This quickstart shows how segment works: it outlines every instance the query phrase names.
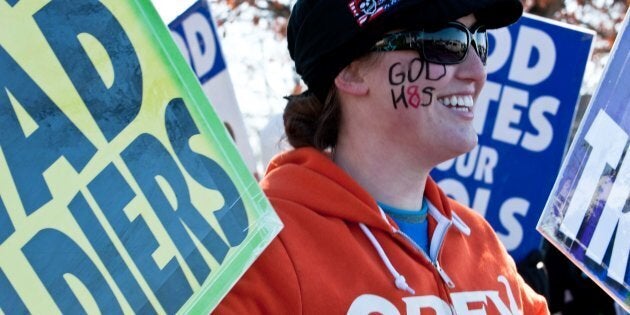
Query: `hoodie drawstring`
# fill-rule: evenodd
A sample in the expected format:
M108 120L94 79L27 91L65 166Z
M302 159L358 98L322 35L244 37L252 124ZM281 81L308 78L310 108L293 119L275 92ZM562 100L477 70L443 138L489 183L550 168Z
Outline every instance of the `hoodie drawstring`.
M385 252L380 244L372 233L363 223L359 223L359 225L364 234L366 235L377 252L379 256L391 274L394 278L395 285L398 289L409 292L411 294L415 294L415 290L412 289L407 283L405 277L398 272L391 263Z

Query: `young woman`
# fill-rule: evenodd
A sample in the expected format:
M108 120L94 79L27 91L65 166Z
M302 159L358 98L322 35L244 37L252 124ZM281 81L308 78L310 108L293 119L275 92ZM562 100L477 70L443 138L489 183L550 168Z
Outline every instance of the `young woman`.
M297 0L289 22L288 39L290 53L309 90L301 95L289 97L284 116L287 139L296 149L278 156L271 162L261 185L286 227L261 255L217 308L216 313L261 314L425 314L548 314L546 302L524 283L511 259L486 221L472 210L448 198L428 175L437 164L469 151L477 144L477 136L473 127L474 103L485 81L485 63L488 51L486 29L506 26L519 18L523 10L519 0Z

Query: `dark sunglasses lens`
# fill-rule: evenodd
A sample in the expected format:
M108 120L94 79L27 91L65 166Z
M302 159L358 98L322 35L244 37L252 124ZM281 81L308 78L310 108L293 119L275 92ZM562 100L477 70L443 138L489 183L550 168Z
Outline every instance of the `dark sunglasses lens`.
M488 40L487 33L485 29L480 29L475 32L474 36L474 40L476 45L477 53L484 65L485 64L486 64L488 53Z
M469 40L467 32L454 27L448 27L434 32L425 32L422 39L423 47L423 54L427 61L440 64L453 64L461 62L466 55Z

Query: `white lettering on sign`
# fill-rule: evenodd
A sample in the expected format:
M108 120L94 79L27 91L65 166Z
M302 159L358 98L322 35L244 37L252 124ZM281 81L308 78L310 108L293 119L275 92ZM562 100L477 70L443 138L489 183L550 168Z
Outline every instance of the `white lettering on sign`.
M511 49L512 43L512 38L509 30L506 26L504 28L489 30L488 33L490 37L494 38L496 44L491 45L492 49L489 53L487 61L486 70L488 74L494 73L502 68L505 64L510 56Z
M500 100L500 96L502 87L501 85L490 81L487 81L477 99L474 105L475 110L474 113L473 126L478 135L482 135L484 130L485 124L487 117L489 107L491 102L497 102Z
M553 128L550 122L545 117L546 112L555 116L559 108L560 102L557 98L549 96L540 96L532 102L529 112L529 120L537 132L537 134L529 133L524 134L521 144L524 148L534 152L541 152L548 148L552 141L553 137Z
M487 211L490 198L490 190L485 188L477 188L473 197L472 206L471 205L470 198L466 188L460 181L450 178L441 179L438 184L445 193L445 194L463 204L470 207L482 216L485 216Z
M213 65L216 53L216 47L213 33L208 21L201 13L193 13L182 22L182 25L186 39L188 43L188 47L196 73L199 78L209 72Z
M448 160L440 164L436 167L438 170L445 171L449 170L455 164L455 170L460 177L467 178L474 174L473 178L477 181L482 181L487 184L493 184L493 169L497 166L499 159L497 150L488 146L475 146L471 151L456 158Z
M560 106L560 101L555 97L545 95L530 99L529 91L509 86L505 86L492 82L487 82L475 103L475 118L472 124L479 135L483 134L486 123L490 105L498 103L496 118L491 124L492 139L523 148L533 152L542 152L549 147L553 139L554 131L550 118L556 115ZM539 84L548 79L553 71L557 56L556 47L551 37L543 31L525 26L520 26L513 53L511 49L513 40L508 28L488 32L495 41L495 45L488 58L487 72L492 73L500 70L507 64L512 52L512 57L509 66L508 80L529 86Z
M530 85L535 85L540 83L547 79L552 72L556 61L556 51L553 39L544 31L521 25L508 77L512 81ZM537 57L536 63L530 67L531 60Z
M516 145L520 144L523 148L535 152L541 152L548 148L553 139L553 127L544 114L548 113L555 115L559 108L560 102L557 98L550 96L541 96L535 99L530 106L529 101L529 94L527 91L506 86L503 90L492 135L493 140L501 141L510 144ZM536 131L536 133L525 132L517 126L521 123L523 111L527 111L528 118Z
M515 215L519 215L526 218L530 204L527 200L517 197L512 197L503 202L499 211L499 218L502 225L507 231L507 233L496 232L497 234L508 251L518 248L523 239L524 234L523 232L523 228Z
M623 283L630 250L630 217L629 212L623 213L624 208L628 200L630 192L630 154L626 154L613 185L586 253L588 257L600 264L611 240L615 225L617 225L617 232L608 271L608 276L619 283Z
M542 152L550 146L554 136L554 130L549 115L555 116L559 110L560 102L557 98L550 96L539 96L530 103L528 91L508 86L502 86L493 82L487 82L475 104L475 117L473 121L473 126L479 135L483 134L489 108L491 103L499 101L497 113L492 130L492 139L513 145L519 145L525 149L535 152ZM534 128L533 132L524 131L527 121ZM526 120L522 114L526 114Z
M216 58L217 50L215 39L209 20L200 13L195 12L186 17L181 23L184 37L181 36L176 32L171 29L170 33L178 47L188 64L192 66L197 77L201 78L211 70Z
M518 31L517 38L509 70L508 79L512 81L528 85L535 85L540 83L547 79L553 71L557 57L557 51L553 39L545 31L525 26L521 26ZM494 44L492 49L489 54L486 70L489 75L503 68L508 61L511 52L512 42L512 37L508 28L502 28L500 29L492 30L488 32L489 36L494 39Z
M630 154L626 154L624 160L620 163L622 155L628 148L628 134L607 114L600 109L584 138L591 150L565 214L559 230L568 237L575 240L579 230L582 225L593 198L606 168L618 169L617 175L613 183L604 208L586 252L589 258L600 264L608 247L612 241L613 246L610 264L608 268L608 277L623 285L624 277L626 272L630 250L629 236L630 232L630 212L622 212L627 203L630 192ZM612 235L615 228L617 232L613 241Z
M495 123L492 134L492 139L515 145L517 145L522 134L521 130L515 127L520 123L523 110L516 107L518 107L526 109L528 105L528 92L526 91L507 86L503 89L503 93L498 110Z
M510 197L503 201L499 209L499 220L501 224L507 232L506 233L498 232L496 233L508 251L516 249L522 242L524 235L524 229L518 217L526 217L530 207L529 201L523 198L517 197ZM475 190L471 206L471 199L465 186L459 181L452 178L446 178L437 183L447 195L462 204L470 207L482 216L486 216L491 194L491 190L484 188L478 188Z

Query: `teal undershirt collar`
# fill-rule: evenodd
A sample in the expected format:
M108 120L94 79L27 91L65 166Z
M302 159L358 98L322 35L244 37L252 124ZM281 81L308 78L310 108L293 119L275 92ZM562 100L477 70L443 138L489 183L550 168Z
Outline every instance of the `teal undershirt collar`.
M423 199L422 208L414 211L400 209L377 201L378 205L394 220L402 232L412 239L417 245L427 253L429 253L428 230L428 222L426 218L428 213L428 204L425 198Z

